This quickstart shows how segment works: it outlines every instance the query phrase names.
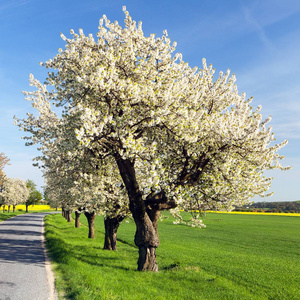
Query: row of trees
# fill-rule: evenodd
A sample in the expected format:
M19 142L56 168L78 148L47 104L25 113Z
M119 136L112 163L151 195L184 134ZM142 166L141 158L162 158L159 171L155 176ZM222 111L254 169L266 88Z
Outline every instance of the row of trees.
M5 174L3 170L5 166L9 163L9 158L2 153L0 153L0 209L3 205L3 212L5 212L5 206L8 206L8 213L12 205L14 213L16 205L21 204L26 204L26 210L28 213L28 206L36 204L43 198L40 192L36 190L36 184L31 180L24 181L20 179L16 178L8 178Z
M245 205L241 207L236 207L235 210L238 211L246 211L267 212L273 212L294 213L300 213L300 201L285 201L281 202L257 202L250 205Z
M112 236L121 221L130 214L136 223L135 243L139 249L138 270L158 271L155 252L159 244L158 221L162 210L170 210L183 223L179 210L232 209L233 205L242 205L255 195L266 195L272 180L263 176L264 171L277 168L284 169L279 162L283 157L276 152L288 142L276 143L271 128L266 126L270 119L263 120L260 113L261 107L251 108L251 99L246 99L245 94L239 94L235 82L235 76L222 72L214 80L214 69L203 60L203 69L191 68L179 52L175 54L176 43L172 44L165 30L162 37L144 36L141 23L135 23L124 7L125 19L124 28L116 22L110 22L105 15L101 18L96 40L91 34L86 36L81 29L78 34L71 30L71 39L61 35L66 45L54 58L41 64L50 70L44 85L30 75L30 84L35 90L24 94L38 112L22 120L16 118L17 125L28 133L26 145L38 145L41 155L35 159L44 171L46 182L46 194L56 207L60 202L66 214L73 210L84 213L89 221L91 238L94 218L98 214L105 214L107 236ZM191 223L197 226L204 226L198 216L192 216Z

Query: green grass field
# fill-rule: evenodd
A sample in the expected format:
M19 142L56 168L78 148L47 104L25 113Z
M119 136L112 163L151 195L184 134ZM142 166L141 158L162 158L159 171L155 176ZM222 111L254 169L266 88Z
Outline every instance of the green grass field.
M160 269L159 273L141 272L136 271L138 252L133 242L135 226L131 220L127 223L123 222L118 233L118 252L103 250L104 227L102 217L96 217L96 240L87 239L87 227L74 228L74 223L68 223L59 215L50 215L46 217L46 237L52 260L55 264L56 283L59 291L63 291L66 299L289 299L300 299L300 217L219 214L209 213L203 222L208 226L204 229L192 228L182 225L173 225L171 217L158 224L161 244L157 251L157 258ZM81 222L86 225L85 217L81 216Z
M2 213L2 211L1 209L0 216L0 222L4 221L10 218L20 214L24 214L25 212L18 211L14 212L6 213Z

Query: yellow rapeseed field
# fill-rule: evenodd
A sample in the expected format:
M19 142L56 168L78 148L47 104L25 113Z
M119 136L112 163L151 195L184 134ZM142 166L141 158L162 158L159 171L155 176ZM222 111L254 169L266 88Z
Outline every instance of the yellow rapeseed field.
M49 205L30 205L29 207L28 205L28 210L31 211L48 210L56 210L52 208L51 209ZM16 211L21 210L26 211L26 206L24 205L16 205ZM6 211L8 208L8 206L5 206ZM1 209L3 209L2 207ZM11 208L12 210L12 207Z
M230 212L220 211L206 211L208 212L219 213L236 214L240 214L257 215L267 215L284 216L295 216L300 217L300 213L272 213L256 212L244 212L234 211Z

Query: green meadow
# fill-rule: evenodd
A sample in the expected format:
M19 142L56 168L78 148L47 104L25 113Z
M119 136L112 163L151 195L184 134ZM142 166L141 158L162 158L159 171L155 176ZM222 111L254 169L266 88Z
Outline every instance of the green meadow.
M12 217L16 216L20 214L24 214L24 212L19 212L21 211L6 213L2 213L2 209L1 211L0 214L0 222L4 221Z
M45 221L47 246L54 266L57 287L61 298L72 299L208 299L300 299L300 217L251 215L239 215L208 213L203 222L208 226L204 229L193 228L182 225L174 225L171 216L165 213L166 219L159 223L159 231L161 244L157 250L159 269L158 273L136 271L137 265L138 251L133 242L135 227L133 220L121 223L118 233L118 250L115 252L102 249L104 241L104 226L102 217L96 217L96 239L92 240L87 238L88 232L85 216L81 216L81 228L74 228L74 223L68 223L60 214L47 216Z

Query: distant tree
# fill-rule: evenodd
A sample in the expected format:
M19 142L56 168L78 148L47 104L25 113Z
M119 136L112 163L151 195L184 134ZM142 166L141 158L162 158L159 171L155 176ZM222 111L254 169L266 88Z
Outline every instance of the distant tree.
M3 178L4 180L5 175L3 171L4 167L8 164L9 164L9 159L4 153L0 153L0 190L1 192L1 187L3 183Z
M299 213L300 211L300 202L298 201L291 201L271 202L267 202L263 201L265 202L256 202L251 204L250 206L248 205L239 206L235 207L236 212L237 211L255 211L270 212L274 212L295 213Z
M29 196L26 201L25 203L26 207L26 212L28 212L28 206L30 205L34 205L39 203L42 198L42 194L38 191L36 189L36 184L31 180L27 180L26 183L26 185L29 190Z
M0 193L0 198L1 204L5 206L6 204L8 207L8 212L10 212L10 208L12 204L13 207L14 212L15 210L15 206L18 204L22 203L28 198L29 194L28 188L27 188L25 183L23 180L15 178L9 178L5 177L3 181L2 190ZM4 208L3 211L4 213Z

